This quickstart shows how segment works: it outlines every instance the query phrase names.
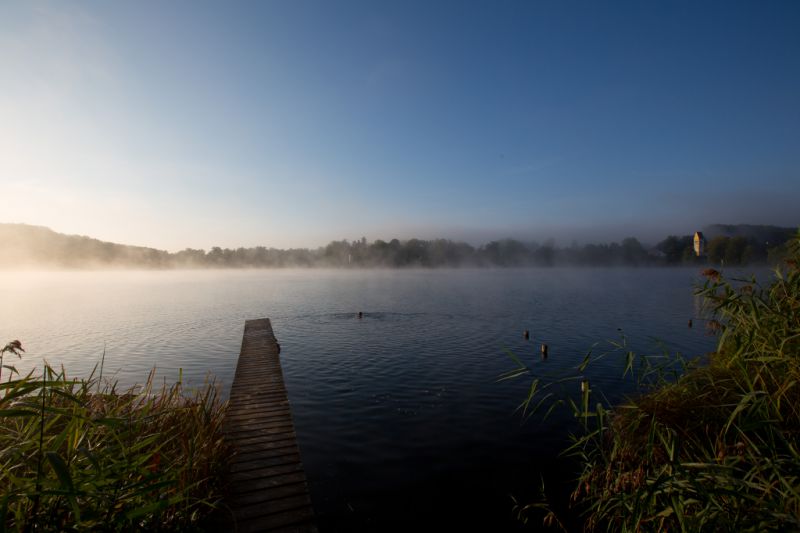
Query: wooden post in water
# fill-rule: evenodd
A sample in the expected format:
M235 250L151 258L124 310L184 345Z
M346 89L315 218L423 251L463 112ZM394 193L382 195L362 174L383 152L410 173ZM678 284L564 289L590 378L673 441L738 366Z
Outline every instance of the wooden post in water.
M226 439L236 450L231 469L230 493L226 503L231 508L234 522L229 530L241 532L270 531L317 532L306 479L301 460L279 358L279 347L273 333L270 319L246 320L241 350L232 386L224 430Z

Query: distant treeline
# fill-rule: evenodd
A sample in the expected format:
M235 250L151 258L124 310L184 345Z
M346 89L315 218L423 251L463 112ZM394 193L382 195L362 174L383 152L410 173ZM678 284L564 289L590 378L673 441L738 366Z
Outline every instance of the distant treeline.
M588 244L581 246L558 247L551 241L540 243L508 239L495 241L476 247L466 243L442 239L427 240L413 239L369 242L365 239L333 241L326 246L315 249L282 249L259 247L234 249L215 247L208 251L189 249L174 253L150 248L114 244L87 237L59 234L47 228L18 224L0 224L1 266L8 268L31 266L59 268L266 268L289 267L511 267L569 265L582 266L650 266L711 263L716 264L740 265L754 263L777 263L786 251L786 242L795 233L795 229L770 226L711 226L705 230L706 234L717 234L707 242L708 256L699 258L694 255L692 236L670 236L653 247L647 247L632 237L608 244Z

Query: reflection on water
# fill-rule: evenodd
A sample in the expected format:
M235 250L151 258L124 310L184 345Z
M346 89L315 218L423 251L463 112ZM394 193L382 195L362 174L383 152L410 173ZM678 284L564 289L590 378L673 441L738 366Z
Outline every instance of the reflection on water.
M613 338L622 327L635 348L652 348L651 337L663 339L670 349L693 355L708 352L714 344L701 327L687 329L687 320L697 313L691 289L697 271L684 269L535 269L529 270L263 271L3 273L0 282L0 335L21 339L28 352L19 366L24 373L45 358L52 364L63 364L71 374L88 374L105 351L105 370L125 385L143 381L149 369L156 366L160 375L173 380L181 367L186 381L199 384L210 371L225 388L231 382L245 319L269 316L282 347L281 355L302 454L323 530L378 530L411 528L421 523L471 527L483 521L497 530L511 529L509 492L524 496L538 484L538 472L553 464L553 452L573 424L569 418L556 416L545 423L521 425L513 412L528 387L524 381L496 383L497 376L514 366L504 350L511 350L543 372L554 373L577 364L594 341ZM610 358L590 373L594 389L619 398L621 365ZM549 344L549 358L542 362L538 350L541 343ZM531 332L531 341L522 338L525 329Z

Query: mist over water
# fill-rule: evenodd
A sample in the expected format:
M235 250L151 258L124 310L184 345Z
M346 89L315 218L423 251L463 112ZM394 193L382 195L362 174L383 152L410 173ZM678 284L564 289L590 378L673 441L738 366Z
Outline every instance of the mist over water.
M335 270L51 272L5 272L0 281L2 336L20 339L28 352L16 364L23 374L45 359L75 375L87 375L105 353L104 375L127 385L142 382L154 366L160 379L175 380L182 368L184 381L197 385L212 373L226 395L234 372L245 319L269 317L282 348L281 357L300 445L320 523L330 530L382 530L427 524L485 523L514 530L509 494L529 497L541 471L552 477L555 454L574 421L558 414L545 423L531 422L523 426L513 411L527 393L528 380L497 383L498 375L516 366L505 352L509 349L544 375L559 374L578 364L594 342L617 338L621 327L636 350L655 350L654 336L664 340L667 348L689 355L702 355L713 348L714 339L705 335L691 288L698 271L684 268L606 269L551 268L545 269ZM610 358L587 372L594 390L615 401L632 389L619 380L623 366L621 358ZM539 343L549 344L550 359L540 360ZM472 514L459 516L452 506L470 505ZM522 339L525 328L531 331L531 341ZM694 330L685 326L695 316Z
M697 258L692 235L670 235L653 247L647 246L634 237L625 237L619 242L579 245L576 240L569 246L558 246L550 239L541 243L508 238L487 242L476 247L467 243L438 238L427 240L414 238L403 241L397 239L368 241L365 237L351 241L339 240L315 249L299 248L279 249L262 246L229 248L213 247L208 251L188 248L175 253L150 248L105 242L85 236L65 235L40 226L0 223L0 242L4 245L0 258L0 271L32 269L118 270L131 269L165 270L178 269L327 268L471 268L576 266L591 267L626 266L680 266L726 263L730 265L777 264L786 252L786 243L797 231L791 227L741 225L714 225L707 228L707 253Z
M125 388L155 377L193 387L212 378L227 398L247 319L269 317L282 348L281 359L301 451L321 531L515 531L511 496L527 503L543 476L557 492L570 484L571 466L556 456L576 422L569 413L522 425L515 410L528 393L529 380L497 381L516 366L511 352L546 380L572 372L592 346L599 352L624 335L633 351L669 351L701 357L714 348L692 291L700 269L725 264L728 278L782 263L797 232L800 176L800 2L715 4L623 6L528 2L452 6L427 2L253 2L225 3L53 2L0 2L0 344L18 338L26 351L21 359L5 356L24 376L48 363L78 377L97 372ZM635 387L622 379L623 358L609 356L586 370L595 401L621 402Z

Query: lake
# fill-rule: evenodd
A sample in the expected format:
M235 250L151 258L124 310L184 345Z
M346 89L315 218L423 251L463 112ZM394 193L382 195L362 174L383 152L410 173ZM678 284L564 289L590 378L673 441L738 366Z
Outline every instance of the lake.
M498 531L519 529L511 514L513 496L525 501L533 496L542 476L556 484L570 480L569 462L555 458L575 420L559 412L544 422L532 420L523 425L515 408L526 395L529 379L498 382L498 375L515 367L507 349L533 366L537 373L558 374L577 365L595 342L618 338L621 327L634 349L654 351L660 338L668 349L692 356L712 351L715 340L705 334L692 286L699 282L697 269L672 268L610 269L546 268L481 270L285 270L65 272L3 272L0 278L0 334L4 341L19 338L28 352L17 365L23 373L42 362L64 365L69 375L87 375L105 353L104 374L126 385L142 382L154 366L159 377L175 380L181 368L185 382L199 384L212 373L226 394L234 373L245 319L269 317L282 348L281 356L300 448L322 531L374 531L483 526ZM593 390L614 400L633 390L620 379L624 365L620 357L608 358L587 371ZM549 344L549 358L544 362L539 356L540 343ZM522 338L527 328L532 340Z

